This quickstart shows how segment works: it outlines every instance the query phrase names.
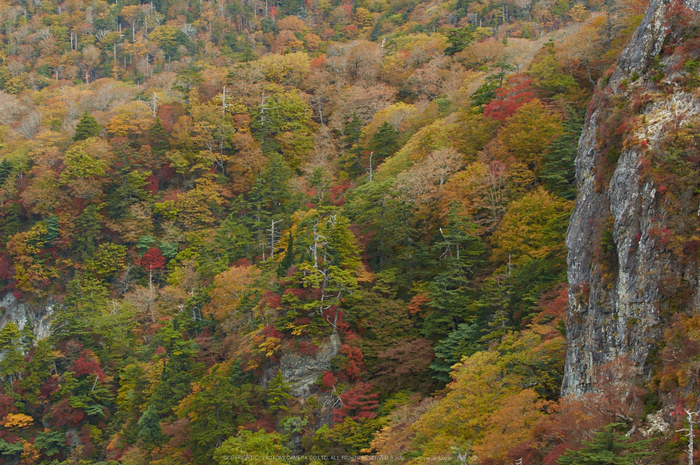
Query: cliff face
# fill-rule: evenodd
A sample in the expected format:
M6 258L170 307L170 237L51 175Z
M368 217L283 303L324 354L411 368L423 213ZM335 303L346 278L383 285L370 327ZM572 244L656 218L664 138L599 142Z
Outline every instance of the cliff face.
M34 334L37 339L42 339L49 336L50 332L50 325L49 318L52 312L53 306L53 302L49 301L45 306L34 307L28 306L24 303L16 299L12 294L8 292L0 300L0 328L4 327L6 323L13 321L20 330L27 324L27 317L30 320L34 330Z
M697 141L696 129L700 120L700 104L695 77L698 68L686 64L698 59L698 47L688 47L687 27L673 22L689 20L700 10L700 0L677 1L652 0L642 23L621 56L613 72L601 81L591 104L580 142L576 163L579 194L567 233L569 291L568 336L569 344L562 395L574 395L589 391L596 367L611 361L619 356L628 356L643 377L649 374L649 357L661 338L665 322L677 311L697 311L700 306L697 266L698 196L697 182L688 179L692 174L677 174L682 169L668 161L670 154L680 154L678 164L697 171L697 161L688 161L687 153ZM674 135L680 131L687 135L684 146Z

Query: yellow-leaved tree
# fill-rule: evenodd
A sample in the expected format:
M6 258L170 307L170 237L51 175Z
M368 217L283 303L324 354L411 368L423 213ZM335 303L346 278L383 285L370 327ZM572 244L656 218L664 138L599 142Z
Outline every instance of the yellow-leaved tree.
M521 198L511 203L506 212L497 231L493 235L494 250L492 256L492 261L504 263L508 261L515 263L543 257L552 252L562 254L561 258L565 259L563 242L573 202L551 194L542 187L540 187Z
M536 172L540 167L542 154L562 132L560 116L549 111L537 98L523 105L510 117L506 121L504 127L498 132L498 137L508 151L519 161L525 164Z
M254 285L261 275L261 270L253 266L235 266L217 275L214 279L214 283L211 293L211 300L203 310L204 314L209 314L216 320L220 322L228 321L230 326L236 329L248 325L252 329L254 322L253 311L262 291Z

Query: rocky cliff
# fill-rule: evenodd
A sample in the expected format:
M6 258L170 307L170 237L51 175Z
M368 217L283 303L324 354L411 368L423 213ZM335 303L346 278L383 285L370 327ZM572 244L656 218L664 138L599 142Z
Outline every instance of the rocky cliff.
M11 292L7 292L0 300L0 328L4 327L8 322L13 321L17 326L21 330L29 321L32 325L36 339L42 339L49 336L50 332L50 323L49 318L53 309L54 302L50 300L44 305L32 306L28 305L21 301L16 299Z
M654 352L662 335L665 323L677 312L694 312L700 307L697 265L699 183L696 175L700 159L697 148L700 107L698 74L697 13L700 9L699 0L679 1L652 0L643 21L614 68L600 81L589 109L576 160L579 194L567 234L569 291L568 330L569 345L562 395L572 395L590 391L596 368L621 356L628 356L643 378L649 375Z

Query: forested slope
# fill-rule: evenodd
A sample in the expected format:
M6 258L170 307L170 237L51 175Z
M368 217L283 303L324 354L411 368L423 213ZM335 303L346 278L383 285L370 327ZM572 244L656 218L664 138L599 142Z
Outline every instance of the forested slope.
M443 463L584 463L579 449L595 457L608 445L623 461L648 455L660 463L684 463L682 433L643 443L620 435L658 408L658 387L674 376L665 372L648 391L630 375L631 363L622 357L594 370L604 388L573 400L560 398L566 348L567 269L564 239L576 195L574 159L588 101L640 22L646 5L634 2L357 1L211 2L164 0L145 3L49 1L0 4L0 136L0 283L3 287L0 339L0 460L4 463L79 463L166 464L300 463L264 455L302 455L301 463L325 463L319 456L390 455L394 463L417 463L440 456ZM697 318L678 321L678 333L688 348L697 343ZM692 59L685 64L694 80L698 66Z

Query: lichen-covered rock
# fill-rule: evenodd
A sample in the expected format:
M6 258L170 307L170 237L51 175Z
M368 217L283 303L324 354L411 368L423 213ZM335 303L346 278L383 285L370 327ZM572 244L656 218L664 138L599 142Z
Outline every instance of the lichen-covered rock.
M27 317L31 321L34 330L34 334L37 339L42 339L49 336L50 332L50 323L49 319L54 305L51 301L45 305L35 308L24 303L14 297L12 293L7 293L0 301L0 328L10 321L14 322L20 330L27 324Z
M673 200L658 180L666 174L658 156L669 146L668 133L688 125L695 128L700 120L700 99L697 92L684 86L683 62L689 52L678 45L686 38L672 36L675 49L669 49L667 36L680 32L669 23L669 8L687 8L689 13L700 11L700 1L671 2L666 0L652 0L643 21L612 73L602 80L593 99L580 140L576 163L579 194L571 219L566 242L568 250L569 307L567 329L568 349L562 395L575 395L590 391L594 368L625 354L637 365L641 376L648 374L648 357L662 336L663 324L673 311L697 307L700 300L698 289L697 257L684 257L682 253L694 239L685 230L697 230L698 197L692 192L693 187L676 187ZM624 134L617 141L605 134Z
M281 356L280 361L280 369L285 381L289 384L291 389L290 394L295 397L305 398L309 396L311 392L311 388L321 374L330 367L331 359L337 355L341 345L338 334L333 334L328 341L320 345L319 351L314 355L306 355L294 353L286 353Z

